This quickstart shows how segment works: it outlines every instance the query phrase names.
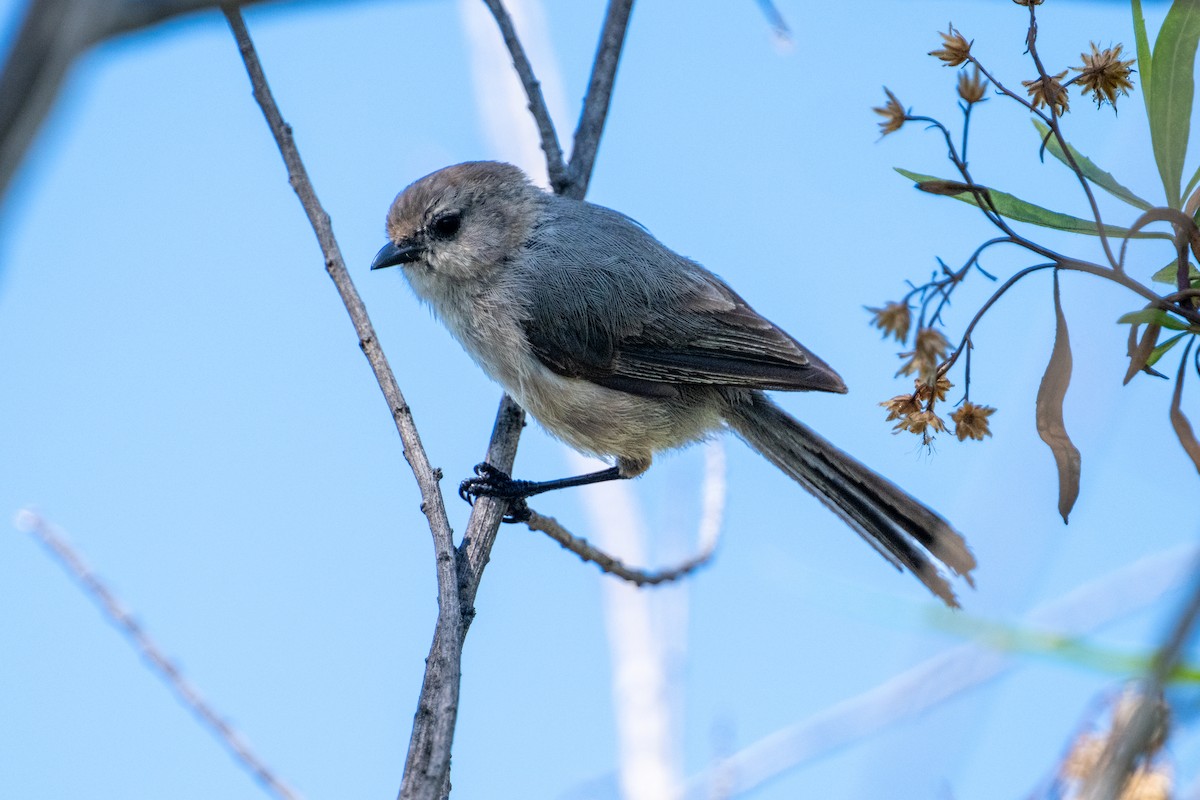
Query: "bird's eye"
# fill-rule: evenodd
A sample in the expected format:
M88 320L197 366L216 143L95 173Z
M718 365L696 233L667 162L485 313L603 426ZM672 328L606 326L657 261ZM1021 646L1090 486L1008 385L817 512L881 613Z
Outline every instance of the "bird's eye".
M449 238L455 235L458 231L461 225L461 214L458 212L449 212L440 215L431 221L429 228L430 232L437 238Z

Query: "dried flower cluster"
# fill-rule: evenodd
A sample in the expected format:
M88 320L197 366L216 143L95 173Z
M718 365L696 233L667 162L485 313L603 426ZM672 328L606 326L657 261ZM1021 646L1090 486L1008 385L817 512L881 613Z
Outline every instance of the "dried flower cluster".
M1130 77L1135 59L1121 60L1123 45L1119 44L1104 50L1099 50L1093 41L1090 55L1081 53L1084 66L1071 68L1081 73L1076 79L1084 92L1091 92L1098 106L1106 102L1115 107L1117 94L1127 95L1133 87Z
M997 410L992 407L977 405L969 401L965 401L951 416L955 424L955 434L960 442L969 438L973 440L981 441L987 436L991 436L988 419Z
M950 345L945 336L939 330L932 328L921 328L917 334L913 351L901 353L899 357L909 359L895 374L899 376L917 375L924 380L930 380L940 364L950 352Z
M967 62L970 58L970 49L973 42L968 42L951 24L947 33L940 34L943 39L943 46L936 50L929 52L929 54L943 61L946 66L959 66Z
M1067 90L1062 83L1067 74L1067 69L1055 75L1045 75L1029 81L1022 81L1030 97L1034 108L1049 107L1054 114L1061 115L1069 110L1069 98Z
M947 428L944 419L935 412L936 403L945 401L948 391L953 385L945 376L931 379L915 379L913 393L896 396L880 404L888 413L886 421L899 420L892 430L897 433L908 432L922 436L924 445L930 444L934 433L945 432ZM954 433L961 442L968 438L979 440L991 435L987 418L996 410L966 401L950 416L956 425Z
M1124 693L1118 701L1109 730L1102 733L1084 732L1077 737L1059 769L1060 779L1078 788L1099 773L1105 749L1111 738L1121 734L1130 721L1140 695L1135 689ZM1129 775L1117 800L1169 800L1172 795L1173 778L1168 764L1154 762L1154 756L1161 750L1169 731L1169 708L1160 700L1160 721L1145 758ZM1076 793L1068 793L1067 797L1075 797Z
M906 111L892 92L884 86L888 99L884 106L872 108L876 113L885 117L884 121L880 122L881 136L895 132L901 128L907 116Z
M964 71L960 72L958 79L957 90L961 99L969 104L981 102L988 85L987 80L983 79L980 69L976 66L972 75Z
M883 331L885 338L890 335L894 337L896 341L902 343L906 341L911 322L911 312L907 303L899 302L891 302L880 308L867 308L874 314L873 325Z

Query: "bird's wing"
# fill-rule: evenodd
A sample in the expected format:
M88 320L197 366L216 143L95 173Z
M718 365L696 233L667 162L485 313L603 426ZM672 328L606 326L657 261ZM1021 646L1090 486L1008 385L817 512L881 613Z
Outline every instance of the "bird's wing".
M740 296L705 269L671 252L639 228L632 234L644 239L636 245L657 247L662 257L650 263L639 255L645 250L620 248L597 258L595 249L586 249L590 262L552 271L557 279L533 281L533 296L522 327L538 360L558 374L587 380L614 389L651 397L676 396L681 385L707 385L761 389L846 391L838 374L787 334L753 310ZM579 256L578 250L545 255L568 260ZM667 257L677 262L665 269Z

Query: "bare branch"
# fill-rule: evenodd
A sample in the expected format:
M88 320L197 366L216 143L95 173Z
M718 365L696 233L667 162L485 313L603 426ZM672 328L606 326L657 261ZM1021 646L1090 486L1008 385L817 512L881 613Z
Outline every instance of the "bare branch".
M449 771L450 753L457 711L463 624L458 588L457 556L439 485L440 473L431 467L408 407L379 344L365 308L346 269L328 217L317 198L292 137L291 128L284 121L274 101L261 66L241 16L235 8L223 8L236 39L254 89L254 95L261 108L287 166L290 182L300 199L324 253L326 269L333 280L353 322L360 343L388 403L407 458L422 494L422 509L427 518L433 538L437 573L439 609L438 630L445 635L435 637L435 646L430 655L405 770L401 797L431 799L440 796ZM414 732L419 726L429 734L418 741Z
M19 529L34 536L67 573L74 583L91 598L107 619L139 654L150 669L164 682L177 698L229 751L237 762L258 781L268 793L284 800L299 800L302 796L287 785L250 747L247 741L202 696L197 688L182 676L174 661L164 653L124 604L117 599L108 586L89 566L60 530L34 511L26 509L18 512L15 523Z
M772 30L773 35L781 42L789 44L793 41L792 33L785 19L773 0L757 0L759 6Z
M591 75L582 113L575 134L571 158L568 166L569 184L563 194L574 199L582 200L586 194L604 127L633 2L633 0L610 0Z
M496 21L529 101L528 107L538 129L542 148L546 158L548 175L551 187L557 193L563 192L569 183L566 167L558 138L538 81L502 0L484 0Z
M649 571L628 566L616 558L591 545L586 539L573 535L552 517L545 517L532 510L527 525L531 530L544 532L562 546L579 556L583 561L594 563L603 571L639 586L654 585L676 581L692 573L709 562L715 551L715 546L705 547L694 556L674 567L657 571Z
M489 497L479 497L476 501L459 550L459 590L465 619L468 626L474 614L473 605L483 570L488 562L501 520L508 507L508 501ZM524 410L511 398L505 394L501 400L485 461L506 472L511 472L515 457L520 434L525 424Z

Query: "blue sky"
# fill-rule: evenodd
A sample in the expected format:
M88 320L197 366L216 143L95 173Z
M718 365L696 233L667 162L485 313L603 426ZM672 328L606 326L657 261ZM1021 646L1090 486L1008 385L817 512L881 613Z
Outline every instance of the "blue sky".
M309 798L394 795L437 608L430 540L394 429L257 107L223 18L200 15L98 47L79 63L0 211L0 516L32 505L61 527L192 679L276 769ZM956 123L954 73L927 56L950 19L1011 85L1032 73L1022 57L1025 15L1010 2L779 2L796 41L781 49L753 3L637 4L589 199L635 217L671 247L705 264L842 374L848 396L778 396L786 408L944 513L968 537L980 562L976 591L960 587L966 615L1020 625L1025 613L1140 560L1196 540L1200 525L1180 499L1195 496L1197 476L1169 429L1169 385L1141 377L1122 389L1126 330L1113 321L1139 304L1115 288L1075 275L1061 281L1076 363L1065 423L1083 454L1082 493L1068 527L1057 517L1054 463L1034 428L1033 401L1054 332L1048 273L1013 290L977 331L971 398L996 407L992 440L962 445L943 435L930 452L891 432L876 403L902 391L894 348L870 328L864 307L895 298L944 260L959 264L991 231L966 205L918 194L891 167L949 174L938 137L911 126L879 142L874 113L885 83L913 110ZM430 452L450 490L482 456L500 394L392 272L368 273L391 198L410 181L451 162L525 156L519 135L479 109L503 66L483 59L465 2L306 4L251 9L246 16L265 68ZM946 629L921 584L892 570L822 506L729 437L725 523L716 562L684 585L650 595L656 641L669 641L671 705L683 775L869 689L965 640ZM30 538L11 529L0 541L0 795L16 797L261 797L261 792L175 701ZM457 797L617 798L618 750L606 614L612 580L516 525L503 530L484 579L468 643L452 775ZM1022 657L1012 671L923 715L775 777L749 798L1006 798L1028 794L1120 678L1045 654ZM979 181L1079 215L1086 206L1057 162L1038 163L1033 128L1013 104L989 99L972 122L971 166ZM532 51L565 142L569 141L603 13L602 3L545 2L545 46ZM704 448L666 456L634 487L649 535L645 558L663 564L688 551L695 536ZM1068 138L1142 196L1161 198L1139 96L1123 99L1119 116L1075 98ZM1133 42L1126 5L1048 2L1039 14L1046 65L1074 65L1090 40ZM1096 644L1140 653L1159 637L1180 596L1177 592L1096 632ZM557 477L577 467L563 448L531 424L516 463L521 477ZM535 504L579 533L596 537L582 493L563 492ZM993 286L973 277L946 318L954 339ZM1182 788L1197 780L1200 740L1184 728L1172 745ZM1031 262L999 252L984 263L1000 275ZM1088 256L1095 245L1045 233L1043 240ZM0 7L9 38L19 8L6 0ZM1167 259L1146 245L1143 276ZM469 510L448 492L457 532ZM1193 380L1184 407L1200 421Z

